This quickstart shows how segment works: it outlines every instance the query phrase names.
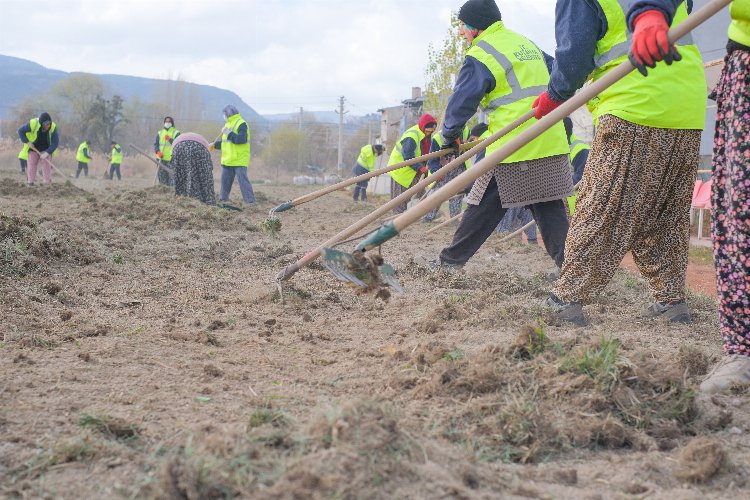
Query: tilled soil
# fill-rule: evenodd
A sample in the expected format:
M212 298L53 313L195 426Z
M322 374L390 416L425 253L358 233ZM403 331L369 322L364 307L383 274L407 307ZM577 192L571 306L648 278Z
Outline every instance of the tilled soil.
M690 293L693 325L675 326L640 320L637 312L650 299L646 285L638 275L622 269L602 296L585 308L591 325L581 328L551 324L540 304L550 287L545 278L553 265L542 249L491 239L462 272L433 271L426 265L452 237L450 226L429 236L422 222L381 249L407 293L375 296L336 280L319 262L297 273L277 294L275 275L310 249L375 208L374 203L354 204L347 193L336 193L282 214L282 228L275 238L262 230L269 208L311 189L257 184L260 206L237 212L207 207L135 178L118 183L83 178L74 185L26 188L15 173L0 172L0 329L0 495L11 498L219 498L230 497L277 498L717 498L747 496L750 397L742 390L708 400L696 397L697 384L720 354L714 297Z

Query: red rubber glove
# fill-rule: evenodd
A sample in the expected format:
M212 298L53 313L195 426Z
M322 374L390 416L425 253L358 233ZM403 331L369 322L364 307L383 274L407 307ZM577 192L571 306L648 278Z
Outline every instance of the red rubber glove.
M629 57L634 66L645 76L647 75L646 67L654 68L657 62L663 60L669 65L674 61L681 61L681 56L674 46L669 43L668 36L669 27L662 12L655 10L649 10L638 15L634 21L634 27L631 53Z
M172 139L169 135L165 135L165 139L166 141L171 142L172 140Z
M425 166L424 166L420 168L419 171L422 174L426 174L428 172L428 168Z
M160 159L164 158L163 157L163 153L160 151L156 153L156 156Z
M532 107L535 108L535 116L537 120L539 120L551 112L562 104L562 102L554 100L549 96L547 91L545 91L537 97L537 98L534 102Z

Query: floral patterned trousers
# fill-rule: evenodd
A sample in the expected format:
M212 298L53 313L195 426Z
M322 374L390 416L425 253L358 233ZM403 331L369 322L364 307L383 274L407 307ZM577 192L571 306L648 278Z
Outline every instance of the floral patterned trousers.
M736 50L725 57L725 65L716 90L717 110L713 160L712 211L711 231L716 265L720 328L726 354L750 355L750 94L750 51Z

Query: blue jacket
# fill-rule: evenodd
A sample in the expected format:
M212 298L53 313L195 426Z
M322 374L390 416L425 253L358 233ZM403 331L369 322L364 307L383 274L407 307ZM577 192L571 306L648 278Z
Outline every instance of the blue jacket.
M664 14L668 24L671 25L676 11L682 0L636 0L630 2L630 8L626 15L628 29L633 32L633 23L636 17L645 11L655 9L660 11ZM689 14L693 9L693 0L687 0L687 8Z
M465 125L477 111L481 100L485 95L493 91L496 85L496 80L488 68L474 57L466 56L462 67L457 78L455 86L447 105L442 131L443 136L446 142L451 142L460 137ZM549 71L551 70L553 61L552 57L542 51Z
M570 98L584 83L595 68L594 57L596 43L605 35L608 29L607 20L597 0L557 0L555 15L555 33L557 46L547 94L556 101L564 101ZM665 14L667 21L671 24L674 13L681 0L637 0L630 2L631 7L627 15L628 26L632 31L632 20L644 11L656 8ZM688 12L692 11L692 0L687 0Z
M239 127L237 133L231 132L227 135L227 140L235 144L244 144L248 142L248 127L246 123L242 123ZM220 150L222 141L221 139L214 143L215 148Z
M40 129L37 135L37 138L32 145L40 152L46 152L51 155L58 148L59 142L58 129L57 126L55 130L52 134L50 139L48 133L43 133ZM31 132L31 128L29 123L27 123L18 129L18 133L19 137L23 143L29 143L25 133Z

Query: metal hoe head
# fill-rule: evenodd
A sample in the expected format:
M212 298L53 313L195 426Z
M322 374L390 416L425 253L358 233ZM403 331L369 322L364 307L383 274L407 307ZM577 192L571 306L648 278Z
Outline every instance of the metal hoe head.
M396 278L394 269L391 265L384 263L381 256L357 251L351 254L332 248L324 248L323 261L326 268L342 281L351 283L367 291L376 291L384 286L388 286L398 293L403 293L403 289Z

